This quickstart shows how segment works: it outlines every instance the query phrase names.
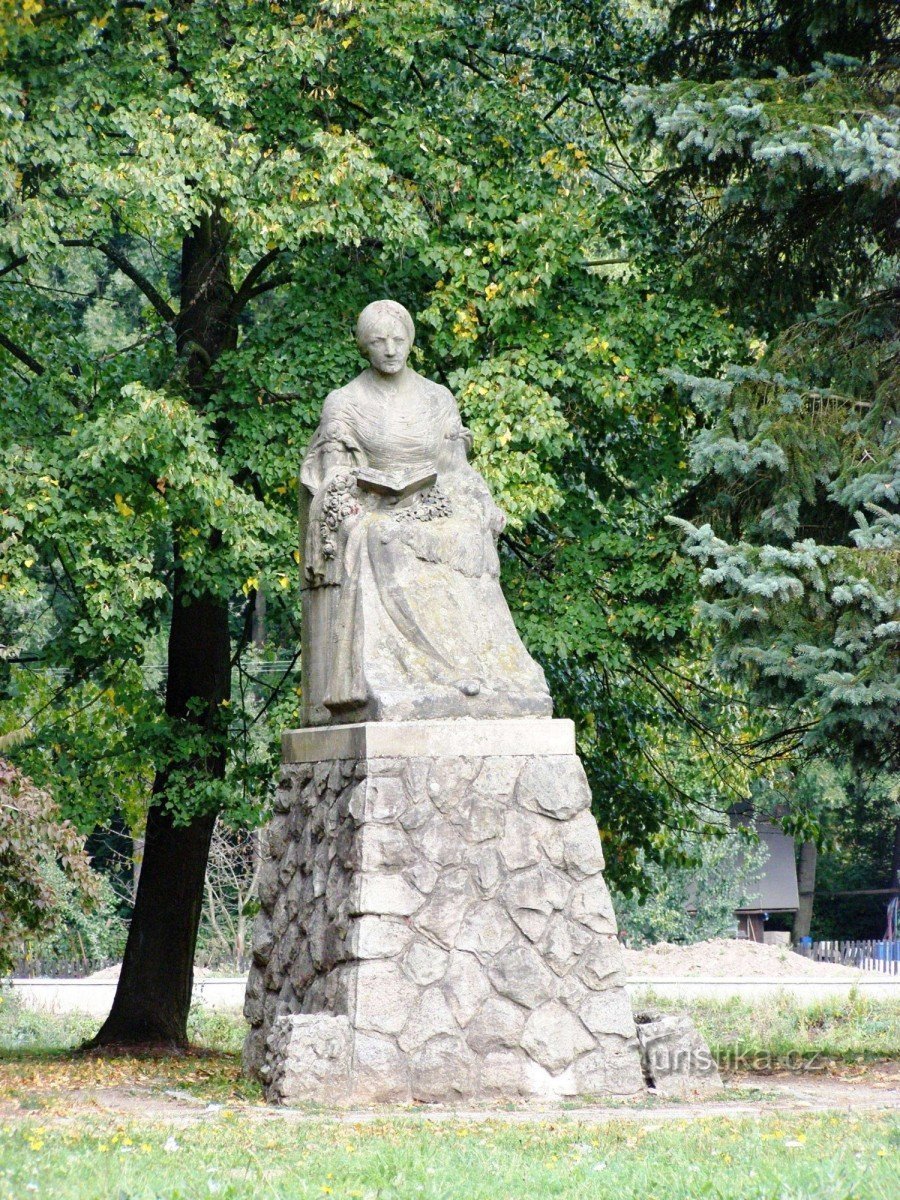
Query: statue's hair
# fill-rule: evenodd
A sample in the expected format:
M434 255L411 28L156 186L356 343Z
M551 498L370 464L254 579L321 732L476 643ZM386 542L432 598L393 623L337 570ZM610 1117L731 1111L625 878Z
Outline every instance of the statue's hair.
M359 346L364 346L373 326L380 320L386 317L398 321L402 326L412 344L415 337L415 327L411 315L405 307L396 301L386 299L373 302L366 306L359 315L356 325L356 339Z

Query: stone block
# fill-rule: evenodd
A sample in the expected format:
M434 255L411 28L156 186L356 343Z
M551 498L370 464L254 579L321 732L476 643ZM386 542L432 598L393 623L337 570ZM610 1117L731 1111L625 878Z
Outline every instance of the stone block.
M537 1008L554 994L554 976L534 949L526 945L518 945L503 951L494 959L488 970L489 978L499 993L529 1009Z
M578 977L591 989L597 990L621 986L625 982L620 948L615 936L596 936L587 949L580 957L577 965L574 969Z
M359 964L356 968L356 998L353 1012L354 1028L364 1031L396 1035L404 1028L419 997L419 988L410 981L396 962L376 960Z
M428 899L415 915L414 924L417 930L448 949L454 946L461 925L470 902L476 898L476 890L467 869L444 870L440 876Z
M498 848L504 864L509 871L517 871L540 862L542 855L537 829L527 814L515 808L511 808L506 815L504 832Z
M477 1060L460 1036L442 1035L432 1039L420 1050L411 1056L410 1067L411 1092L413 1100L423 1102L451 1102L468 1099L474 1094L478 1071Z
M524 1028L521 1044L532 1059L553 1073L561 1071L594 1047L595 1039L579 1020L557 1001L550 1001L535 1010L528 1018Z
M491 990L486 974L474 955L468 953L456 951L449 956L449 963L443 983L444 991L450 1007L460 1026L466 1027L483 1004Z
M423 940L416 940L408 949L403 957L401 965L404 972L413 983L424 987L443 979L447 970L450 954L445 950Z
M599 1035L617 1035L632 1039L635 1035L635 1023L630 1001L624 988L614 988L602 991L587 993L577 1007L578 1015L586 1027L593 1033Z
M476 901L469 909L465 916L456 939L456 949L473 952L479 959L486 960L494 956L518 936L516 929L499 904L491 901Z
M648 1083L661 1096L684 1099L721 1091L723 1086L716 1062L689 1015L646 1011L634 1014L644 1075Z
M493 1051L518 1047L522 1045L522 1036L526 1020L526 1012L520 1006L496 996L491 996L467 1027L466 1038L471 1049L481 1056Z
M645 1094L645 1086L636 1039L614 1038L605 1038L600 1040L597 1048L584 1055L574 1066L573 1070L579 1094L601 1097L606 1096L632 1097Z
M517 873L502 887L501 898L513 921L530 940L536 941L544 934L551 914L565 905L570 889L566 878L546 863L532 869Z
M482 842L499 837L503 831L507 809L506 805L495 799L476 795L471 800L458 823L464 830L464 838L471 842Z
M372 873L359 873L356 882L353 910L356 915L383 915L410 916L422 907L425 901L422 895L399 874Z
M436 809L443 814L449 814L459 805L467 791L469 785L478 773L479 763L467 756L437 758L431 763L427 779L427 796Z
M459 1031L458 1026L440 987L432 986L425 990L412 1010L408 1021L397 1040L399 1048L407 1054L419 1049L433 1038L441 1034L456 1035Z
M573 755L564 757L534 756L527 760L519 776L516 791L516 798L521 807L541 813L561 821L572 817L590 807L590 790L580 761Z
M350 759L361 761L391 758L429 758L466 759L476 763L482 758L500 756L567 756L575 754L574 724L570 721L539 718L495 719L380 721L289 730L282 734L282 759L285 764L326 763L325 776L327 780L329 761Z
M423 860L438 867L455 867L465 861L469 849L458 829L441 817L436 817L414 833L413 838L416 848Z
M259 1025L252 1026L248 1031L244 1041L242 1053L242 1066L244 1074L252 1079L262 1080L267 1047L266 1043L266 1030Z
M352 1045L352 1032L349 1020L345 1017L325 1014L282 1016L277 1019L268 1040L266 1097L271 1103L294 1104L309 1100L325 1103L345 1103L350 1092Z
M522 1051L509 1049L489 1052L481 1058L479 1076L479 1093L488 1099L515 1099L528 1094L526 1079L526 1057Z
M274 816L266 828L266 834L264 842L264 855L272 861L279 861L286 851L292 840L290 815L285 813Z
M366 872L398 869L412 865L415 861L415 853L404 831L396 825L375 825L366 829L359 840L361 848L359 867Z
M396 820L406 808L408 803L402 780L399 776L387 776L378 778L369 778L366 785L364 814L367 821L384 822Z
M486 897L495 893L504 875L503 864L498 852L492 847L486 847L478 850L471 857L471 865L474 879L478 887Z
M410 1098L408 1057L397 1046L393 1038L356 1032L354 1040L353 1079L353 1102L358 1103L404 1103Z
M581 811L563 825L561 835L563 864L568 875L573 879L577 880L596 875L603 870L605 864L599 831L593 814L589 811Z
M274 936L269 918L264 911L257 919L253 928L251 948L254 961L257 965L265 966L271 955L274 944Z
M579 959L591 941L591 933L557 912L550 920L539 946L544 959L557 974L565 975Z
M263 1007L265 992L263 977L258 968L251 968L249 973L243 1008L243 1012L246 1019L252 1026L262 1025L264 1012Z
M398 919L387 917L367 915L355 919L352 923L348 937L347 949L350 954L361 959L373 959L394 958L401 954L413 937L413 932L408 924Z
M437 867L427 861L421 860L410 867L404 872L404 878L424 895L429 895L433 890L440 873Z
M602 876L598 875L584 881L574 889L568 911L570 916L596 933L614 935L617 929L614 911L608 889Z

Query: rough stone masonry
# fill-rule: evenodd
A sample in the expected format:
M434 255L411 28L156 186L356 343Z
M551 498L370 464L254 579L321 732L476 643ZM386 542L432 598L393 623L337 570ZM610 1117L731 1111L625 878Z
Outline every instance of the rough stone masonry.
M335 1104L635 1095L645 1088L631 1007L625 989L614 915L602 873L605 864L570 721L514 719L366 723L296 731L284 735L284 770L266 839L245 1012L251 1027L245 1046L245 1068L263 1081L270 1102L316 1101Z

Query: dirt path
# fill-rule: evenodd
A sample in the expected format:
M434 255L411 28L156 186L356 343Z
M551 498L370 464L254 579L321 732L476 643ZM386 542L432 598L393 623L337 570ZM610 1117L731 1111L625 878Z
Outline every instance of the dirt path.
M436 1106L384 1107L349 1111L273 1108L260 1103L209 1103L186 1091L138 1085L88 1086L0 1099L0 1121L9 1122L36 1117L43 1123L66 1123L91 1117L121 1121L154 1121L181 1126L217 1119L226 1111L242 1120L265 1124L273 1121L302 1122L327 1118L351 1125L386 1120L539 1123L569 1122L599 1124L622 1120L641 1124L714 1117L757 1118L769 1115L826 1112L900 1111L900 1063L840 1075L804 1073L733 1074L720 1099L685 1102L665 1101L652 1097L638 1103L600 1104L593 1106L523 1106L512 1110Z

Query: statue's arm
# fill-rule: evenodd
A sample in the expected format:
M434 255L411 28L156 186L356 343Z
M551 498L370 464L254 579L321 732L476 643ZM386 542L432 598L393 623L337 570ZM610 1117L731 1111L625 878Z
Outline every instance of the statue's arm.
M300 473L301 484L308 498L304 545L304 575L313 584L336 581L340 574L338 549L342 534L358 513L353 468L362 465L364 456L350 421L343 409L340 393L332 393L326 400L319 426L308 448Z

